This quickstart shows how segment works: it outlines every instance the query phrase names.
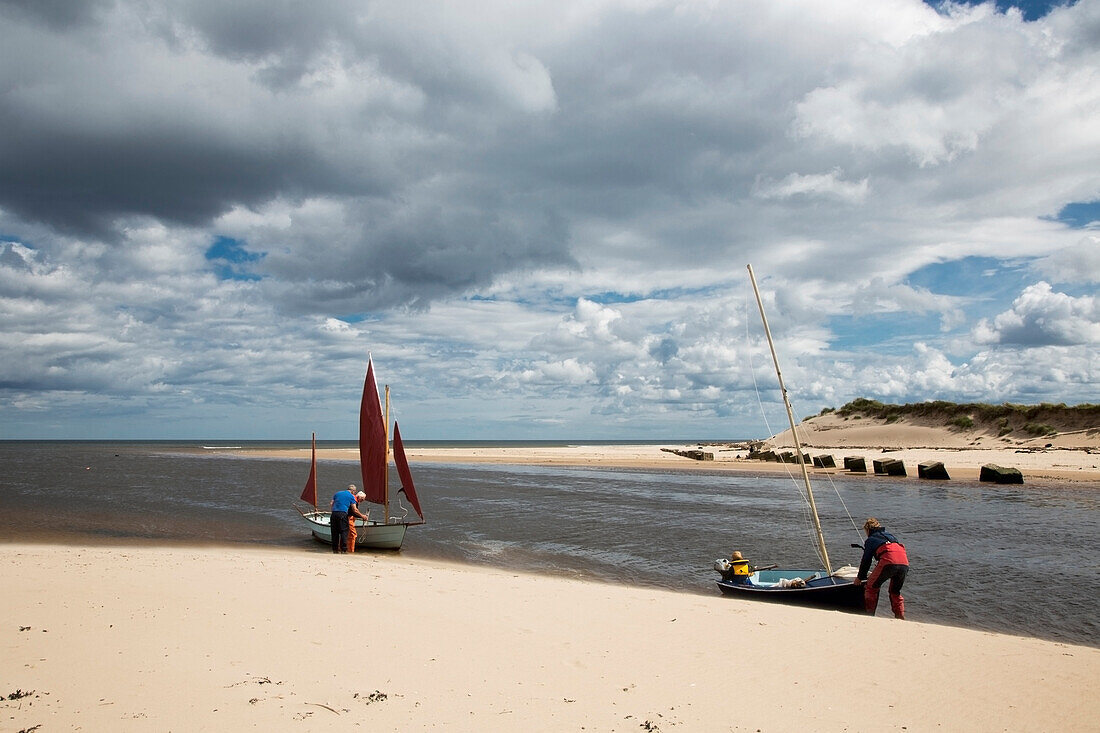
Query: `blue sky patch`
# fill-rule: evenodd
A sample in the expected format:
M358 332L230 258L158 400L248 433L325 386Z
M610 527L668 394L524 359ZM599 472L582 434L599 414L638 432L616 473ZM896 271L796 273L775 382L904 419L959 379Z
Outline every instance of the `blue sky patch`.
M937 341L970 330L981 318L992 318L1002 312L1029 285L1037 279L1024 260L1004 260L988 257L965 257L961 259L927 265L911 273L903 284L938 295L961 298L958 305L965 311L965 320L949 333L941 331L941 311L879 313L854 316L841 315L829 319L828 324L834 335L830 342L830 348L851 351L871 350L884 354L900 355L911 353L913 342L918 340L933 346Z
M649 300L673 300L690 296L709 296L721 289L713 285L696 288L665 288L648 291L644 294L609 291L588 294L583 297L587 300L602 305L610 305L634 303Z
M1023 262L1002 260L989 257L965 257L961 259L927 265L911 273L905 280L905 284L940 295L971 297L982 300L1010 301L1035 279Z
M249 264L260 261L264 257L264 253L252 253L245 250L243 242L228 237L218 236L205 253L205 258L214 264L214 269L219 278L223 280L252 281L260 280L261 276L249 271Z
M1033 21L1041 18L1048 14L1053 8L1076 4L1074 0L996 0L995 4L998 11L1002 13L1013 7L1018 8L1026 21ZM940 11L945 4L944 0L925 0L926 4ZM957 0L957 4L970 5L978 5L983 4L983 0Z
M631 303L643 300L649 297L636 294L627 294L609 291L599 293L595 293L584 296L586 300L602 305L609 305Z
M0 242L18 243L33 248L30 244L25 243L23 240L16 236L0 232Z
M1079 202L1066 205L1057 215L1056 219L1074 228L1085 228L1089 225L1100 221L1100 200L1090 202Z
M341 321L350 324L358 324L370 320L377 320L377 317L371 315L366 313L355 313L353 314L342 314L334 317Z
M940 316L938 312L919 313L903 312L853 316L836 316L828 320L827 325L833 335L830 341L830 349L853 352L869 351L889 355L906 355L912 353L914 341L920 341L933 346L939 333ZM922 334L918 338L912 334Z

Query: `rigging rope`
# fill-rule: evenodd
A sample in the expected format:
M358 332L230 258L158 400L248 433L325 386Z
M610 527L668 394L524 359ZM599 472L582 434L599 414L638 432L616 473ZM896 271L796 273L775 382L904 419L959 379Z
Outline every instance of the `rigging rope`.
M777 434L771 427L764 408L755 374L755 368L752 362L749 325L750 320L747 315L751 310L751 304L746 295L746 350L759 408L769 436L773 436ZM784 469L802 500L801 509L801 516L803 524L812 540L816 536L809 508L809 498L805 493L800 483L791 471L789 463L782 462ZM812 543L823 565L825 564L824 558L816 542Z

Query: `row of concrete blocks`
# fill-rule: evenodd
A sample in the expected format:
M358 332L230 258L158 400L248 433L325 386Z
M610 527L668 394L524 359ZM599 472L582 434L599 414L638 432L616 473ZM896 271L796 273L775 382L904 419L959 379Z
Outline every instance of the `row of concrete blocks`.
M979 481L1003 484L1023 484L1022 472L1015 468L987 464L981 468ZM908 476L903 460L890 458L872 460L874 475L895 476ZM950 477L943 463L938 461L929 461L918 464L918 477L922 479L935 480L949 480ZM797 456L794 452L775 453L771 451L758 452L751 456L761 460L773 460L786 463L798 463ZM825 454L812 457L804 453L803 460L807 465L812 464L816 468L836 468L833 455ZM854 473L867 473L866 460L861 456L848 456L843 459L844 469Z
M874 474L892 476L908 476L903 460L886 458L872 461ZM942 462L926 462L918 465L918 476L923 479L946 480L950 478ZM844 457L844 468L850 472L867 473L866 460L859 456Z
M987 464L981 467L979 478L980 482L989 482L1001 484L1023 484L1023 477L1018 468L1004 467L993 464ZM872 461L875 475L902 476L908 475L902 460L886 458ZM918 464L918 477L922 479L937 480L949 480L950 477L943 463L938 461L929 461ZM866 465L863 457L845 457L844 466L848 471L866 473Z

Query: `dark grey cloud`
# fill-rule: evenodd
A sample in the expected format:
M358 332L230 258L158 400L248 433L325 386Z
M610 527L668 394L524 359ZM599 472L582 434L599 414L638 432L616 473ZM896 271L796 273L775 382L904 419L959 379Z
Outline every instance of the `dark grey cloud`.
M524 106L545 104L553 95L541 70L490 47L488 57L501 68L481 66L480 50L450 65L400 60L422 54L416 22L391 7L388 25L369 19L370 5L336 2L307 7L293 3L120 4L93 25L47 34L16 24L0 33L24 59L4 74L15 92L0 97L0 207L25 221L122 246L132 218L146 216L173 226L208 227L227 212L331 200L356 236L297 223L289 230L242 237L254 252L270 252L263 265L289 287L270 287L271 294L286 293L291 308L321 311L336 302L352 312L398 304L418 304L488 283L500 272L568 262L566 226L553 201L513 194L510 175L495 181L476 173L488 120L526 114ZM433 54L447 54L459 38L441 41ZM436 188L434 181L462 178L447 188ZM271 89L270 74L283 75L283 83ZM378 63L380 48L391 61ZM524 81L534 79L534 97Z
M395 304L423 308L437 298L489 285L502 270L571 265L567 228L552 211L518 218L507 207L461 206L442 201L409 203L403 207L369 202L345 212L335 232L326 225L314 230L304 226L302 233L309 240L297 242L287 250L271 249L257 270L271 277L271 289L281 289L276 299L294 312L352 315L382 309ZM311 253L324 251L325 257L311 257ZM252 246L263 248L262 240Z
M173 130L136 121L109 131L80 130L77 124L56 127L29 119L18 110L0 110L0 122L10 133L0 137L0 201L6 209L29 220L48 222L59 230L110 239L117 219L138 214L178 224L203 225L235 205L258 206L279 195L368 193L373 184L368 174L353 182L306 145L294 140L234 144L198 128Z
M324 48L325 44L354 31L360 13L366 13L370 4L339 1L320 0L306 4L288 1L242 0L230 4L213 0L188 0L174 4L168 9L175 23L165 26L164 31L175 31L178 37L198 33L212 52L231 58L244 58L263 61L288 56L309 59Z
M5 17L39 23L51 28L60 30L90 23L102 9L110 5L115 0L0 0L0 18Z

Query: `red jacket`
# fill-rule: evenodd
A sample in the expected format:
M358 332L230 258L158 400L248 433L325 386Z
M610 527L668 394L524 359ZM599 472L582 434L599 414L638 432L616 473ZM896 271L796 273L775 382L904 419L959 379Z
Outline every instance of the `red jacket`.
M886 532L884 528L879 528L871 533L864 545L864 553L857 577L861 580L866 578L870 569L871 561L876 558L880 564L909 565L908 558L904 546L891 534Z

